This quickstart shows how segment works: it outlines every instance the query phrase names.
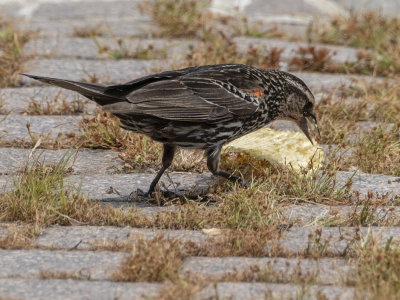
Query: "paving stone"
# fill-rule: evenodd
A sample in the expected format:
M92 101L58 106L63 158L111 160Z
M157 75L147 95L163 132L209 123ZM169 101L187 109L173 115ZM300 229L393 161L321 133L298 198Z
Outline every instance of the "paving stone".
M19 113L23 113L27 111L29 104L33 101L39 102L44 104L47 102L53 103L54 99L58 99L60 103L63 99L67 103L71 103L78 101L82 103L83 111L86 112L94 111L96 107L95 103L73 91L50 86L46 86L19 88L10 88L0 89L0 97L4 104L4 109L11 114Z
M353 150L350 148L343 148L338 145L334 144L330 144L326 145L322 144L323 145L319 145L323 148L327 161L331 160L332 161L340 159L346 159L350 157L353 153Z
M355 123L350 132L349 131L347 135L344 140L348 143L354 143L359 142L363 135L374 132L378 129L384 130L387 133L395 132L397 126L396 125L392 123L388 123L372 121L362 121ZM400 132L400 129L397 129L398 132Z
M306 22L316 17L328 16L340 13L343 11L340 6L334 4L329 1L324 1L323 5L318 5L319 1L295 0L286 0L278 2L271 0L254 0L252 1L247 1L248 5L243 8L243 11L253 19L256 20L266 20L266 21L286 18L289 21L294 22L302 20Z
M137 4L143 1L124 1L118 0L116 1L86 1L82 2L66 1L51 3L42 3L34 13L32 17L36 19L46 19L50 20L67 19L79 19L102 18L106 20L109 18L123 18L148 19L150 18L138 9Z
M139 19L128 19L108 18L105 20L100 17L85 19L61 19L57 20L37 19L32 19L27 25L21 24L22 28L37 31L40 37L51 37L55 38L60 37L68 37L75 36L75 30L97 27L101 27L101 35L107 37L111 37L115 36L120 37L151 37L153 32L157 32L158 28L151 20Z
M339 220L349 218L352 213L360 213L364 206L333 206L309 204L303 204L301 205L290 205L284 208L281 212L282 215L288 218L289 222L294 222L298 226L313 224L314 225L329 225L335 220ZM396 206L379 206L375 211L371 212L373 219L380 224L381 223L398 223L400 219L400 207ZM376 226L375 221L370 225Z
M281 299L285 300L306 299L320 299L335 300L339 299L344 300L351 300L355 298L355 289L351 287L345 287L309 285L303 286L292 284L255 283L241 283L221 282L216 284L216 288L219 299L243 300L258 299Z
M368 197L368 194L371 193L375 196L380 197L387 197L390 199L396 199L400 198L400 177L395 177L387 175L377 174L373 174L363 173L359 171L357 172L350 172L340 171L336 173L337 187L339 188L345 186L347 182L351 179L352 183L351 190L359 193L361 199Z
M118 157L118 152L110 150L91 150L82 148L78 150L70 150L66 149L58 150L49 150L37 149L29 163L32 163L36 159L43 163L58 163L63 158L69 160L66 167L74 174L94 174L92 173L103 174L121 172L124 167L124 161ZM11 148L0 148L0 162L2 165L2 169L0 170L0 174L11 174L22 171L26 163L31 152L31 149Z
M389 15L393 17L398 17L400 13L400 0L333 0L336 2L347 10L350 11L360 12L369 11L378 11L386 15Z
M166 239L178 239L183 242L190 242L197 245L202 245L212 237L200 231L182 230L163 230L143 229L128 227L96 226L53 226L45 229L40 236L36 239L35 244L38 247L54 249L65 249L90 250L97 245L110 245L114 244L122 246L134 243L139 237L150 240L161 234Z
M391 245L398 245L400 241L400 227L362 227L358 228L352 227L301 227L293 227L286 231L280 239L268 242L266 253L268 253L278 246L280 250L288 255L304 255L315 252L325 254L341 256L358 247L369 239L375 238L383 247L389 239L393 237ZM316 242L317 239L321 242Z
M213 258L205 257L191 257L186 260L180 270L180 276L183 278L187 277L193 280L205 279L212 281L223 281L237 274L241 274L252 273L256 270L260 270L261 274L267 273L271 281L282 282L293 282L300 276L305 276L301 278L313 278L317 284L340 284L351 275L351 269L343 259L322 258L317 260L313 259L281 258L266 258L232 257Z
M277 40L270 39L266 39L243 37L238 37L234 39L238 46L238 50L242 53L247 53L247 50L250 45L257 49L260 49L260 53L268 53L267 51L273 48L283 49L284 50L281 54L281 60L288 62L295 56L297 50L301 47L306 48L312 44L301 42L289 42ZM327 48L331 50L332 55L331 60L333 63L342 64L346 62L354 62L358 61L357 53L360 49L346 47L329 45L323 44L311 45L318 49Z
M88 251L59 251L37 250L0 250L0 278L13 278L36 279L46 278L59 275L59 277L68 278L92 280L109 280L114 272L119 268L121 262L127 254L107 251L98 251L94 252Z
M111 38L97 37L95 41L93 38L57 38L52 37L48 38L41 38L33 40L27 43L24 49L24 53L28 55L36 55L40 57L51 57L52 59L69 58L90 59L103 58L105 59L110 58L107 53L99 53L99 47L107 46L109 53L121 51L121 48L129 52L125 55L134 55L138 49L147 49L150 45L155 50L165 51L167 56L172 59L184 59L188 53L189 45L194 44L194 41L163 39L123 39L123 46L118 45L119 38Z
M303 80L312 91L313 93L324 92L338 88L342 88L355 87L361 83L366 84L373 82L381 82L382 78L359 75L330 74L326 73L306 72L290 72L293 74Z
M90 81L91 77L95 76L98 82L105 84L108 83L121 83L153 73L156 68L160 68L167 69L165 61L155 60L124 60L126 59L112 61L92 60L70 59L56 60L58 59L41 59L37 60L32 60L27 62L25 68L25 73L60 78L69 79L77 81ZM21 75L20 79L20 83L26 85L43 85L39 82Z
M162 284L154 283L132 283L100 281L70 280L58 280L16 279L0 279L0 297L3 299L27 299L31 300L48 299L60 300L67 299L88 299L99 300L118 299L120 300L152 298L157 296Z
M37 116L11 115L5 116L0 116L0 141L5 142L12 142L18 140L31 141L26 125L26 124L30 123L30 130L33 135L38 137L42 134L51 138L55 138L60 134L64 134L70 132L78 132L77 124L83 118L80 116Z
M132 174L116 174L104 175L100 174L74 175L67 177L65 181L67 185L79 187L82 194L87 195L89 198L104 201L127 201L130 193L139 189L147 191L151 182L154 178L155 174L136 173ZM186 193L190 192L201 193L208 189L213 177L208 173L200 174L185 172L171 172L162 176L160 182L161 189L165 188L179 194L184 192Z

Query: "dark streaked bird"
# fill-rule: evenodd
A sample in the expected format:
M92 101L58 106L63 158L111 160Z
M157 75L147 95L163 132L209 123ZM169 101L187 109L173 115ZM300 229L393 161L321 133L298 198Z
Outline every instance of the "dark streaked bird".
M274 120L282 119L294 121L312 143L308 128L308 121L318 129L314 108L314 96L302 80L288 73L270 69L260 69L244 65L225 64L193 67L154 74L140 78L124 84L105 86L67 80L30 75L25 76L77 92L101 105L104 109L121 119L121 128L146 135L154 140L163 143L162 167L150 185L148 194L152 193L161 176L172 163L177 146L205 150L207 157L207 165L212 174L243 183L239 177L219 169L220 153L224 144L263 127Z

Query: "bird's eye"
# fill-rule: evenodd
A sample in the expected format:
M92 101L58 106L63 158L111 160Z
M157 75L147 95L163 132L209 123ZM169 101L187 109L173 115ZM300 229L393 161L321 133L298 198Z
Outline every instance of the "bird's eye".
M309 115L312 109L313 104L310 102L306 102L308 103L304 106L303 113L305 115Z

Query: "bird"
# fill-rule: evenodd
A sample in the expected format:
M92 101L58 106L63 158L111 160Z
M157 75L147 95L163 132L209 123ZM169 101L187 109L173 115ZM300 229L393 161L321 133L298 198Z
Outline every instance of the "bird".
M146 194L141 191L143 196L151 196L162 175L172 163L177 147L197 149L204 150L207 158L207 167L212 174L246 186L248 183L239 177L220 169L220 153L224 144L259 129L276 120L289 120L296 123L312 144L308 123L312 125L314 130L320 135L315 112L315 102L313 94L304 82L293 74L275 69L263 69L241 64L219 64L213 65L195 66L148 75L126 83L108 86L26 74L24 75L42 82L77 92L100 105L104 111L109 112L119 118L121 128L145 135L163 144L162 164L160 170L152 181Z

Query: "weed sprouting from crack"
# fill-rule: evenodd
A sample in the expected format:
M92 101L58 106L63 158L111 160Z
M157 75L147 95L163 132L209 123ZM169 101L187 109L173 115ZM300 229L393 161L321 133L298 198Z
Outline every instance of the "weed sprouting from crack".
M359 293L359 299L398 299L400 296L400 292L398 288L400 284L400 270L399 266L400 258L400 248L393 243L393 238L391 237L386 242L384 246L375 239L372 238L365 242L363 247L359 247L356 251L352 262L356 265L355 270L355 275L352 283L354 284Z
M72 35L75 37L83 38L96 37L104 36L106 33L106 29L105 31L106 24L102 23L98 23L100 24L92 25L86 25L78 27L74 27Z
M333 19L327 24L311 23L307 33L307 40L311 42L321 42L331 44L336 44L370 49L370 54L363 51L358 53L359 61L350 65L344 67L349 71L367 73L373 71L380 74L398 73L400 69L399 61L400 19L395 17L389 18L378 11L374 11L359 13L353 11L347 16L341 16Z
M331 60L336 53L325 47L321 48L316 48L315 46L301 47L301 46L295 51L295 55L289 63L290 67L296 70L317 71L321 72L326 71L330 72L334 71L336 67Z
M138 6L140 9L150 15L156 23L160 25L161 36L176 37L191 37L195 35L197 31L203 27L205 23L205 19L209 18L209 13L207 13L205 9L209 6L210 2L209 0L202 0L198 1L192 0L152 0Z
M321 128L322 143L329 144L336 144L343 149L349 149L345 159L340 164L340 169L348 170L354 167L358 168L364 172L372 172L398 176L400 171L396 166L400 159L400 149L398 125L400 121L398 110L398 106L400 94L397 85L389 85L386 83L364 86L357 89L342 98L328 97L322 100L316 107L317 113L320 117L321 124L325 124ZM371 121L376 122L376 126L368 131L361 131L360 123L364 121ZM349 100L345 100L347 96Z
M99 39L93 36L92 38L96 45L97 46L99 55L106 55L110 58L115 59L140 59L144 60L161 59L167 59L167 47L159 48L155 48L153 44L150 44L144 47L139 44L134 50L131 50L132 47L128 46L124 40L115 36L112 37L115 43L115 46L106 45Z
M0 88L3 88L13 86L17 83L17 79L23 68L23 64L27 58L23 52L23 46L33 37L33 33L15 29L12 22L4 19L4 17L0 17Z
M121 268L113 275L113 279L119 281L132 281L151 282L174 281L178 279L178 270L183 263L184 258L188 256L188 255L183 248L180 241L171 239L165 241L163 236L159 235L152 240L139 239L133 246L130 256L121 264Z
M32 115L73 115L81 113L84 111L84 106L85 102L81 100L77 99L78 100L67 101L65 97L63 97L60 90L51 100L31 100L26 108L25 113Z

